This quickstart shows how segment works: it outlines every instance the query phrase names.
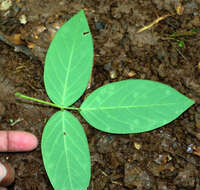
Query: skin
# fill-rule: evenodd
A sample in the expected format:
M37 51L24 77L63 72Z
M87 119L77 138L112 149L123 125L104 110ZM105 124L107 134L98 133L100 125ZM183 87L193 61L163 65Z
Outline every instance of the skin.
M36 137L32 134L27 132L21 131L0 131L0 152L21 152L30 151L34 149L38 146L38 141ZM1 190L1 186L0 188L0 190ZM1 182L0 184L1 185Z

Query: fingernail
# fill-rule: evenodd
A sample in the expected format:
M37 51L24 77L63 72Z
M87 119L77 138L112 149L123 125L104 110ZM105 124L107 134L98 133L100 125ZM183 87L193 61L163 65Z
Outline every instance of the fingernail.
M14 169L10 166L10 164L4 162L0 162L0 186L4 186L5 187L9 185L14 181L15 173Z

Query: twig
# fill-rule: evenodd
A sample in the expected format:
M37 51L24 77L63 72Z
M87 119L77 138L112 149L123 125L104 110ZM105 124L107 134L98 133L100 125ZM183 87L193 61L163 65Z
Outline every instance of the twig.
M176 49L177 51L185 60L186 61L188 62L188 60L177 47Z
M165 14L167 15L164 15L160 17L155 20L150 24L146 26L145 26L136 32L139 33L140 33L150 28L161 21L162 20L163 20L168 17L172 15L169 14Z
M20 122L24 120L23 118L18 118L18 119L10 124L12 126L13 126Z

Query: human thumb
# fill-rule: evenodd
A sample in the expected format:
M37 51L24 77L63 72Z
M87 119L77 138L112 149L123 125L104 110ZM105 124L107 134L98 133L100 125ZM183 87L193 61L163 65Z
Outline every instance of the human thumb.
M5 187L9 185L13 182L15 177L15 173L14 169L10 166L11 165L5 162L0 162L0 186L1 186Z

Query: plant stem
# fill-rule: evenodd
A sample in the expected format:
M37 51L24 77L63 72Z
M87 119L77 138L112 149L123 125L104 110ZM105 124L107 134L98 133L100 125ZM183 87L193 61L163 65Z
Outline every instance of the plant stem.
M169 37L175 38L179 37L192 36L197 34L198 33L193 31L190 31L186 32L176 33L176 32L170 35Z
M65 109L72 110L76 110L80 111L81 110L80 108L72 107L67 107L60 105L59 105L46 101L31 97L24 95L18 92L17 93L16 91L15 96L18 97L29 100L40 103L48 105L54 107L60 108L61 110Z
M174 33L170 35L165 37L162 37L159 39L164 40L174 40L178 42L181 42L176 38L191 36L193 36L197 34L197 31L193 30L192 31L180 32L181 33L174 32Z

